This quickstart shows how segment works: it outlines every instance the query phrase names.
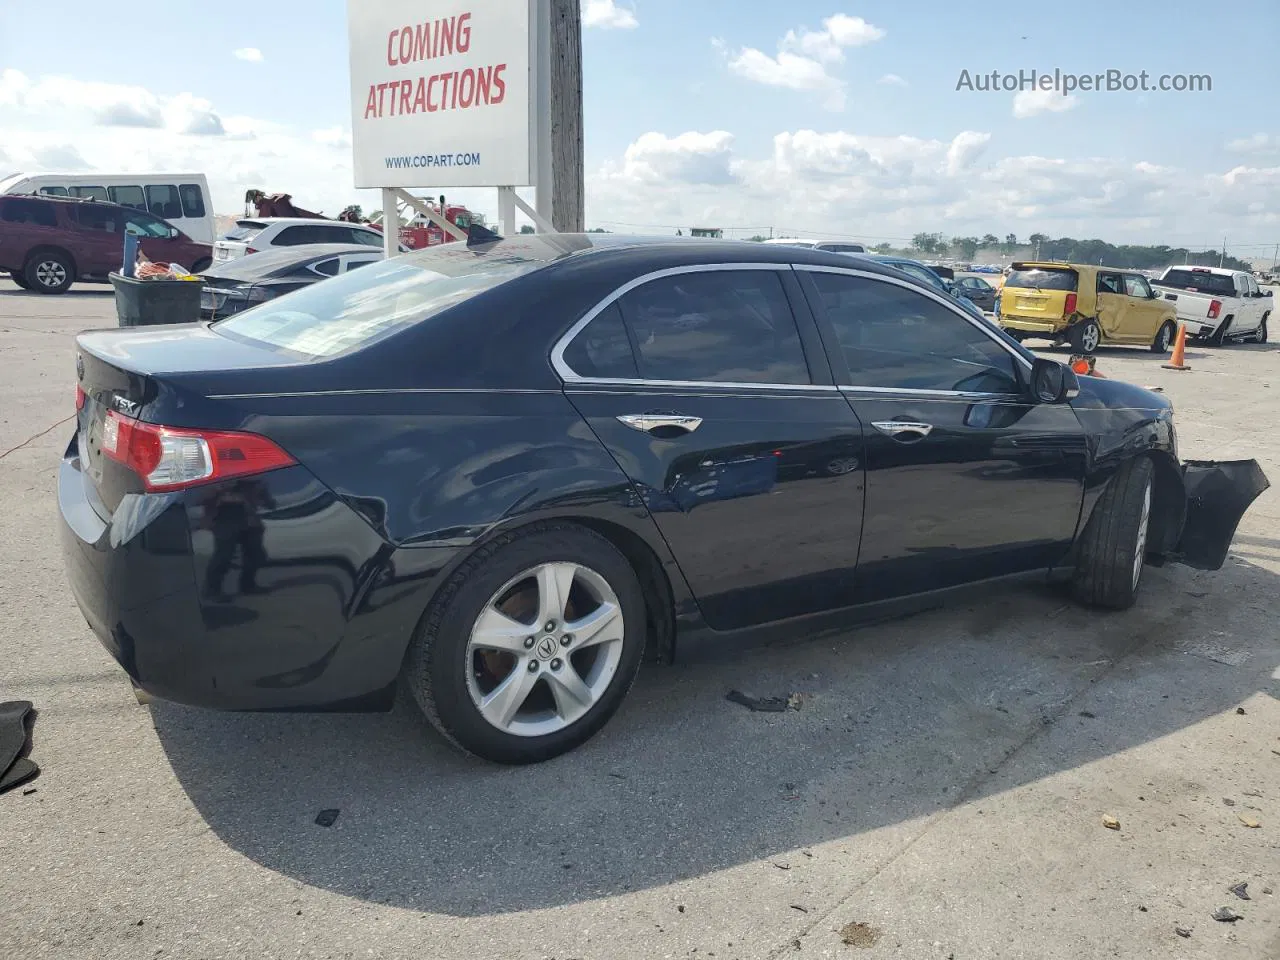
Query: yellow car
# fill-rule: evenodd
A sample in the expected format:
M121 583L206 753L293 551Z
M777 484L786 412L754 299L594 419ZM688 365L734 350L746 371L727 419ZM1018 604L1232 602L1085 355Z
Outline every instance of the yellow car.
M1048 262L1018 262L1005 281L1000 297L998 316L1000 326L1017 340L1035 337L1070 343L1075 350L1090 354L1101 344L1143 345L1158 353L1170 350L1176 331L1176 307L1156 294L1145 277L1134 271L1101 266Z

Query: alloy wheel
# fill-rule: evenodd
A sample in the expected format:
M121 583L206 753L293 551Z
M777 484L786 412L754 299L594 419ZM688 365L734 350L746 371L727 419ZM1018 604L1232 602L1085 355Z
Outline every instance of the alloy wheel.
M505 583L488 601L472 627L466 650L467 688L473 704L490 725L507 734L526 737L544 736L560 731L584 717L603 696L617 672L624 646L624 621L620 600L605 578L590 568L573 562L551 562L532 567Z
M1091 353L1097 349L1100 338L1100 331L1097 325L1089 322L1081 332L1081 346L1084 352Z
M1132 587L1136 591L1145 560L1145 552L1148 535L1151 500L1151 485L1149 481L1144 488L1142 507L1135 545L1135 551L1132 575Z
M38 263L35 272L37 281L43 286L50 288L56 288L66 281L67 273L63 264L55 260L46 260Z

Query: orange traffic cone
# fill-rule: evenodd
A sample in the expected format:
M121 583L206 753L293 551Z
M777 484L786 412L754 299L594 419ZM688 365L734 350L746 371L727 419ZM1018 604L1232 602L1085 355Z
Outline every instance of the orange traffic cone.
M1162 364L1163 368L1175 370L1191 370L1190 366L1186 364L1184 358L1186 335L1185 324L1179 324L1177 337L1170 361Z

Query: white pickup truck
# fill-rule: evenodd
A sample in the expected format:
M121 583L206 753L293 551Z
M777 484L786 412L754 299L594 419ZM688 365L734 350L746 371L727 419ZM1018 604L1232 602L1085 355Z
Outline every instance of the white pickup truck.
M1247 339L1266 343L1268 317L1273 308L1273 295L1270 289L1263 291L1248 272L1209 267L1189 266L1174 266L1166 269L1160 278L1151 283L1157 295L1175 304L1178 320L1184 324L1189 337L1208 340L1216 345L1228 340Z

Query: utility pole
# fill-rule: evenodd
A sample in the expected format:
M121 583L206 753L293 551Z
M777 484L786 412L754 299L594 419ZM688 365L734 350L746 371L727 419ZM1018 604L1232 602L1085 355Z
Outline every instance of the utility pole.
M1221 269L1224 265L1225 257L1225 253L1227 241L1226 237L1224 236L1220 253L1220 261L1219 266Z
M537 212L560 232L581 232L585 229L581 35L581 17L579 0L537 0L538 31L548 31L539 40L538 72L541 77L537 115L543 136L538 158L536 202Z
M1277 243L1273 257L1272 272L1274 273L1276 269L1278 260L1280 260L1280 243Z

